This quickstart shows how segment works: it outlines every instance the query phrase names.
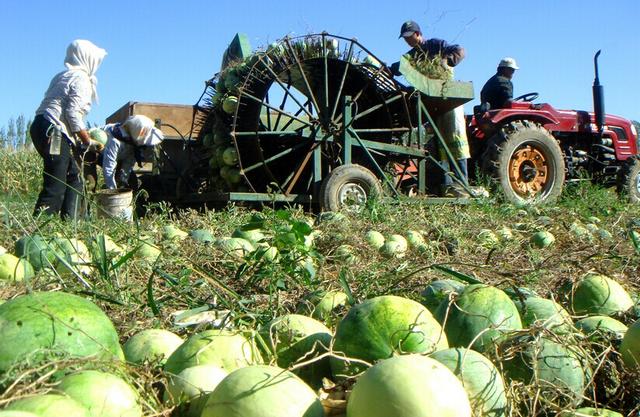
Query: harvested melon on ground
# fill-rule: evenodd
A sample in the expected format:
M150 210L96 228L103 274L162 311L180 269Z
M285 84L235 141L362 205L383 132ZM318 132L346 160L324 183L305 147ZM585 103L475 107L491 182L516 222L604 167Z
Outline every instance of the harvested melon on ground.
M77 401L66 395L54 394L45 394L35 396L25 397L11 403L6 407L5 411L20 411L32 413L38 417L93 417L87 408Z
M353 388L347 404L347 417L471 417L472 413L470 402L462 384L449 369L434 359L414 354L394 357L381 361L365 371L358 379Z
M0 410L0 417L39 417L39 416L30 412L25 411L9 410Z
M137 333L127 340L123 347L124 356L127 361L136 364L141 364L145 362L157 362L164 365L168 357L185 341L181 337L167 330L161 329L147 329Z
M199 243L212 243L216 240L215 239L210 231L205 229L194 229L189 232L189 236L194 240Z
M241 238L248 241L254 245L264 241L267 238L261 229L249 229L237 228L232 234L231 238Z
M225 253L239 259L243 259L246 256L253 252L255 248L251 242L242 238L232 238L224 238L216 240L216 245Z
M430 357L443 364L461 381L469 399L474 415L486 417L502 417L507 415L507 400L504 382L499 370L494 366L492 362L483 355L470 349L460 348L451 348L432 353Z
M182 230L176 226L171 224L163 226L162 233L163 239L168 240L183 240L189 236L188 233Z
M37 234L24 236L15 242L15 256L21 258L25 258L33 267L37 271L46 268L54 268L57 258L56 253L54 249L45 238Z
M503 342L499 347L499 354L505 374L504 379L518 381L526 385L535 384L540 391L540 396L550 403L565 407L580 405L589 379L590 372L585 353L577 346L567 344L566 346L548 338L525 335L523 336L515 336Z
M91 356L104 359L123 358L118 335L113 324L103 311L86 298L61 292L35 292L20 296L0 305L0 371L5 371L16 362L27 361L32 364L45 360L52 354L68 356L74 358Z
M452 303L445 299L438 308L435 316L443 326L451 347L470 347L479 352L483 352L501 340L510 332L522 329L522 322L517 308L513 301L501 290L495 287L482 284L474 284L466 287L462 293Z
M622 339L629 328L621 322L608 316L590 316L576 321L575 327L584 333L590 340L612 339Z
M320 291L314 292L305 297L300 304L297 309L299 313L304 314L311 315L312 318L326 322L330 321L331 318L337 308L346 306L348 299L347 294L341 291L334 291Z
M514 300L516 306L521 316L523 326L527 328L534 326L540 326L550 330L558 334L570 333L573 329L571 316L565 309L553 300L539 297L528 297L523 300Z
M313 390L300 379L292 373L277 367L264 365L256 365L235 370L223 379L209 396L200 417L324 417L324 408Z
M637 320L630 326L624 336L619 350L625 365L631 369L640 369L640 320Z
M10 253L7 253L0 255L0 283L5 282L18 282L30 279L34 276L34 270L30 263L25 258L18 258Z
M92 370L87 370L67 375L61 379L60 383L56 386L56 390L60 391L72 398L89 410L91 417L143 417L139 396L132 386L123 379L113 374Z
M384 245L385 241L384 235L383 234L379 232L374 230L371 230L366 233L365 237L365 241L366 241L368 245L377 250L378 250Z
M322 385L322 378L331 378L331 369L328 356L320 359L318 357L328 352L331 345L332 333L324 324L312 318L297 314L288 314L277 318L268 323L260 329L260 335L267 344L271 354L275 356L279 367L286 369L300 362L312 361L311 362L292 371L313 388L318 390Z
M400 354L419 353L430 353L437 350L448 348L447 338L440 325L426 308L417 302L409 299L396 296L380 296L365 301L352 307L344 318L338 324L334 338L333 351L335 355L330 358L334 378L338 379L356 375L368 367L358 360L370 363Z
M200 417L209 393L213 392L217 386L229 373L216 365L209 364L207 365L200 365L184 369L178 374L170 377L168 383L164 396L164 402L170 405L178 406L179 410L179 415L183 417Z
M421 293L422 298L420 302L434 315L441 302L447 300L451 294L461 294L465 288L466 284L456 280L450 279L433 280Z
M89 250L83 242L77 239L73 238L56 237L51 240L51 244L58 255L55 267L55 269L59 275L73 275L78 274L89 275L91 271L92 258Z
M632 308L634 304L630 296L624 288L616 281L606 276L599 274L589 273L574 284L569 293L567 294L574 314L579 315L612 315L625 312Z
M248 337L240 331L218 330L206 330L191 336L169 356L164 367L165 371L172 374L177 374L189 367L205 364L212 364L217 365L229 372L242 367L262 363L262 358L252 337Z

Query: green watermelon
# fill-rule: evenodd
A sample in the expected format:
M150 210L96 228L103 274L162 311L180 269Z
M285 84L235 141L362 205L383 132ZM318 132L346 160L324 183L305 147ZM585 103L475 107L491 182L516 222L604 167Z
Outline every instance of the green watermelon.
M587 385L589 373L584 354L576 347L563 345L547 338L526 335L512 337L500 345L499 352L506 379L521 382L525 384L535 384L540 390L540 395L548 400L552 400L561 406L576 406L582 401L582 396Z
M593 417L591 416L600 417L624 417L622 414L605 408L601 408L583 407L584 408L579 408L574 411L564 411L559 413L557 417Z
M18 258L10 253L5 253L0 256L0 284L2 281L17 282L27 280L33 277L35 273L33 268L27 260L23 258Z
M15 256L26 259L33 267L37 271L47 268L53 268L57 259L56 254L45 238L37 234L32 235L27 235L22 237L15 242Z
M216 365L207 364L190 367L185 369L178 374L170 377L168 383L163 399L165 403L179 407L179 415L182 417L200 417L204 408L209 393L213 392L217 386L229 373Z
M206 330L191 336L170 355L165 364L164 368L166 372L176 375L186 368L203 364L214 364L229 372L239 368L255 364L261 363L262 359L253 339L248 338L240 332L224 330Z
M117 332L108 317L92 302L82 297L62 292L34 292L8 301L0 306L0 348L0 371L6 371L12 364L25 359L36 362L45 358L48 352L76 357L84 357L93 356L105 358L123 357Z
M421 293L421 302L433 315L443 300L448 300L449 294L455 293L460 294L462 293L466 285L459 281L451 279L443 279L432 281Z
M533 234L530 239L530 242L533 247L541 249L545 248L551 245L555 242L555 236L551 232L545 231L540 231Z
M223 238L216 241L216 245L225 253L237 258L241 259L255 250L255 248L251 242L242 238Z
M523 326L527 328L534 326L541 326L550 330L558 334L570 333L573 329L571 316L565 309L553 300L539 297L526 297L523 301L516 299L515 304L521 316Z
M397 354L418 353L428 353L448 347L447 338L438 323L424 306L412 300L396 296L380 296L368 300L351 308L347 314L340 322L337 327L334 339L333 352L338 355L344 355L347 359L352 358L372 363L378 360L388 358ZM364 370L366 366L361 363L352 362L331 356L331 365L334 377L352 376Z
M189 235L190 237L197 242L202 243L211 243L215 241L215 240L211 232L205 229L197 229L189 231Z
M312 318L326 322L330 321L335 309L346 306L349 297L344 292L332 290L333 291L317 291L310 294L301 302L297 309L299 313L304 314L311 315Z
M609 338L622 339L627 331L629 329L623 323L613 318L606 316L590 316L576 321L575 327L581 331L591 340L597 340L603 338Z
M373 248L377 250L378 250L384 245L385 241L384 235L381 233L374 230L371 230L366 233L365 238L366 242Z
M311 361L328 351L331 343L332 333L324 324L312 318L297 314L288 314L277 318L268 323L260 329L260 335L267 344L270 350L276 357L278 366L286 369L300 361ZM328 356L292 371L311 386L316 389L322 387L322 377L331 378L331 370Z
M590 273L574 284L569 296L574 315L611 315L625 312L633 307L634 303L627 291L616 281L604 275Z
M277 367L264 365L256 365L235 370L219 383L213 392L209 395L200 417L324 417L324 411L321 403L313 390L295 375L290 372Z
M161 329L145 329L131 336L123 346L124 355L126 360L131 363L138 364L142 364L145 362L154 362L158 361L160 364L164 364L169 356L184 342L181 337L167 330Z
M55 388L64 393L75 400L89 410L89 414L93 417L143 417L139 396L132 386L120 377L109 373L92 370L88 370L66 375Z
M190 235L188 233L182 230L176 226L171 224L163 226L162 236L166 240L183 240Z
M365 371L356 381L347 404L347 417L471 417L472 413L470 402L462 384L450 370L436 360L420 355L413 354L392 357L381 361Z
M39 417L39 416L30 412L25 411L9 410L0 410L0 417Z
M245 229L241 227L237 229L233 232L231 237L236 238L241 238L246 240L250 242L254 245L265 240L266 236L261 229Z
M238 156L237 151L235 147L230 146L223 150L223 159L224 163L228 166L233 166L237 165L238 161Z
M498 288L482 284L474 284L466 287L451 305L445 299L438 308L435 316L444 327L449 343L452 347L470 347L481 353L488 349L496 342L503 338L506 332L522 329L522 322L517 308L512 300L502 291Z
M75 400L65 395L53 394L46 394L22 398L10 404L5 410L10 411L20 411L32 413L39 417L93 417L86 408Z
M625 365L631 369L636 369L640 368L640 320L637 320L630 326L624 336L619 350Z
M355 249L352 245L343 244L338 246L335 250L333 254L333 258L338 261L348 265L352 265L358 261L358 257L355 254Z
M490 360L481 354L470 349L460 348L451 348L432 353L430 357L445 365L461 382L468 395L471 406L475 415L486 417L501 417L507 415L507 399L503 379L499 371Z
M226 113L230 114L234 114L238 105L238 98L234 96L230 95L230 96L225 97L222 104L223 110Z

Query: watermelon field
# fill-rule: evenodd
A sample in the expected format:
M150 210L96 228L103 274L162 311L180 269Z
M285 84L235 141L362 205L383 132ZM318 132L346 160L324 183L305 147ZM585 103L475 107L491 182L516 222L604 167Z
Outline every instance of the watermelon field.
M359 213L311 213L295 206L243 207L235 204L213 210L175 210L165 204L154 204L144 217L128 222L103 217L73 222L30 215L40 187L41 163L34 151L0 152L0 417L153 416L234 417L302 417L639 416L640 410L640 207L626 203L611 189L596 187L586 180L568 184L558 203L547 206L513 206L496 194L464 205L429 205L419 197L403 200L373 200Z

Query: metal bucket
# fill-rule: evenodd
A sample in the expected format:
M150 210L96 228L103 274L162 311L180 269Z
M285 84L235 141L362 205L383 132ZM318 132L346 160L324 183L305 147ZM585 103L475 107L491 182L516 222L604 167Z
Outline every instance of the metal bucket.
M131 189L121 188L122 189L100 190L95 193L95 199L97 206L97 217L108 218L117 218L128 221L131 221L133 216L133 206L132 208L133 193Z

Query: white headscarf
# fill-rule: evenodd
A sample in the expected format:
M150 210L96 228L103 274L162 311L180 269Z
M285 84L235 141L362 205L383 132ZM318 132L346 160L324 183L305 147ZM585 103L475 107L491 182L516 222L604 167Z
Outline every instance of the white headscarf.
M88 40L74 40L67 48L65 60L65 66L70 70L79 70L85 72L90 78L92 86L92 101L98 102L97 87L97 79L95 74L107 53L104 49L98 47Z
M156 128L153 120L146 116L142 115L134 115L128 117L123 124L123 128L136 143L141 146L154 146L160 143L164 139L162 131Z

